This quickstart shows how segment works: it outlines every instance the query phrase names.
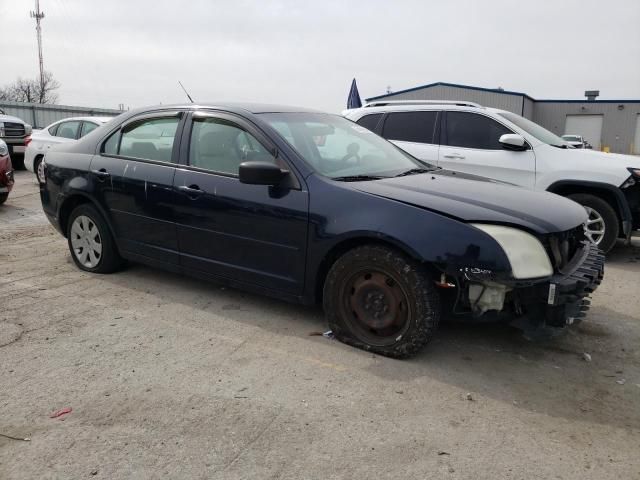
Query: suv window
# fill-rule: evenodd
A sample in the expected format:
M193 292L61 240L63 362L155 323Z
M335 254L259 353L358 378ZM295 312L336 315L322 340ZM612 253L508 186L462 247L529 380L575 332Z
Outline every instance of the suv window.
M483 115L466 112L447 112L446 129L446 145L468 148L495 150L503 149L499 142L500 135L513 133L506 127L492 119Z
M149 160L154 160L167 162L171 162L174 141L177 127L180 119L177 117L148 119L128 125L122 132L118 153L123 156L131 157ZM117 137L118 133L116 133L104 144L104 153L112 153L117 143Z
M369 130L374 131L379 121L383 114L379 113L375 114L366 115L358 120L356 123L365 128Z
M71 139L77 139L78 130L80 126L81 121L70 121L68 122L64 122L59 125L57 129L56 136Z
M84 136L98 127L98 124L92 122L84 121L83 124L81 131L80 137L84 137Z
M211 117L194 120L191 136L189 154L189 165L217 172L238 175L240 163L247 161L264 161L276 163L275 158L268 151L253 135L234 123L224 119Z
M417 111L415 112L394 112L389 114L385 121L383 131L383 137L390 140L394 140L412 142L432 144L433 140L437 117L437 111Z

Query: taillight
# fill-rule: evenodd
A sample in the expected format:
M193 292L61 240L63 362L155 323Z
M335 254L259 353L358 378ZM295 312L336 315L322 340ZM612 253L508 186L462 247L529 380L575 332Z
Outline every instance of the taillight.
M24 145L25 147L29 145L29 142L30 144L32 140L31 136L29 136L24 139Z

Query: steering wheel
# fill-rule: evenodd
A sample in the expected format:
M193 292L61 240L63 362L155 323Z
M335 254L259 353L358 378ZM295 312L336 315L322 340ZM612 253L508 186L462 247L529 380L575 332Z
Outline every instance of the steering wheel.
M348 145L346 155L341 159L343 163L347 163L351 158L355 158L356 159L356 163L360 164L360 158L359 154L360 146L359 144L354 142Z

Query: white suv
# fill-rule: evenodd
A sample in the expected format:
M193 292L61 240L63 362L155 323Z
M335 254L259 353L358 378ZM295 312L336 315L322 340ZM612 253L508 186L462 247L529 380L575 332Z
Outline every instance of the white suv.
M586 234L606 252L613 247L617 238L630 238L634 230L640 230L640 157L573 148L562 139L539 125L514 113L467 102L435 101L381 101L343 112L344 116L391 141L420 160L451 170L479 175L537 190L545 190L568 197L583 205L590 214Z

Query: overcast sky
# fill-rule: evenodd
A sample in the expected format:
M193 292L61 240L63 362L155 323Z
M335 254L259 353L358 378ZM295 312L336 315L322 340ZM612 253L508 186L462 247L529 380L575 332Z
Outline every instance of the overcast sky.
M181 79L196 101L217 100L257 101L308 106L336 112L344 108L351 80L356 77L362 98L383 94L389 84L394 91L439 81L522 91L536 98L581 98L586 89L600 89L602 99L640 98L640 0L577 1L511 0L464 1L390 0L295 1L191 0L42 0L44 65L61 82L59 104L115 108L121 103L131 107L185 100L176 80ZM38 69L35 21L28 16L34 2L26 0L0 0L0 86L20 77L36 77Z

